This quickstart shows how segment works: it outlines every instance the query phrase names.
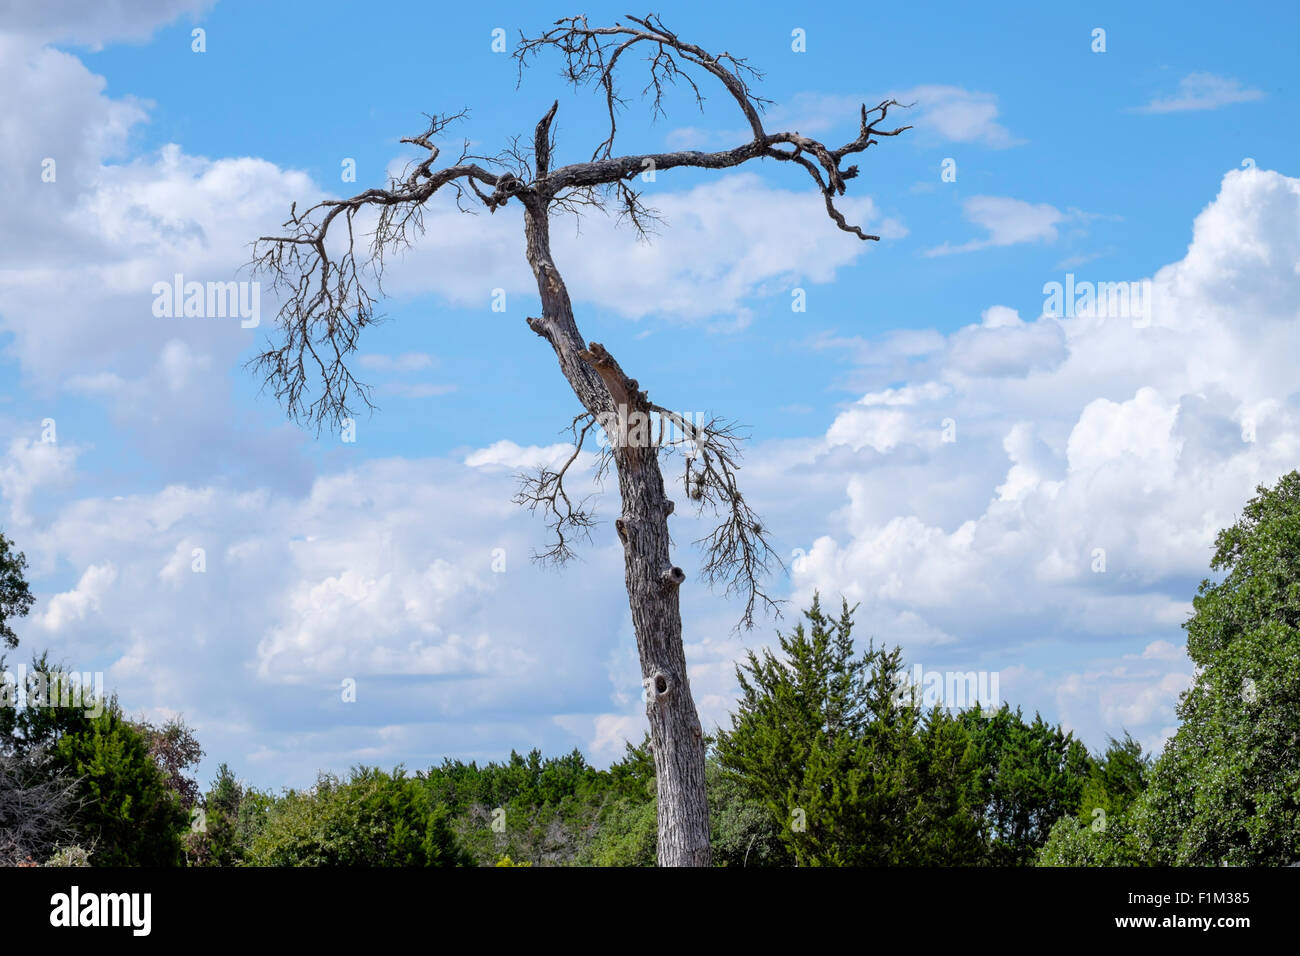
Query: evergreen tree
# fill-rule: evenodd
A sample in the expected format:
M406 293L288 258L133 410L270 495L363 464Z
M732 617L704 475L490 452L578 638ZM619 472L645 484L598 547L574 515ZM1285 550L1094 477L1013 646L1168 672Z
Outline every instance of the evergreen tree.
M108 702L100 716L89 718L83 728L61 735L50 751L55 761L77 780L85 802L75 818L82 845L94 847L90 862L97 866L169 866L181 863L182 840L190 818L150 751L150 742L138 728L125 719L115 699Z
M1064 816L1073 817L1079 810L1085 786L1093 772L1093 762L1085 747L1072 734L1044 721L1038 713L1029 724L1020 711L1005 705L990 713L977 706L962 714L974 740L983 822L986 863L998 866L1029 865L1048 838L1053 825Z
M925 714L913 698L903 693L902 652L869 646L860 656L854 654L852 609L844 601L837 619L826 615L817 597L793 633L778 636L781 655L750 652L737 673L742 695L730 730L718 733L717 752L722 767L765 804L797 865L919 865L969 863L979 860L979 806L969 731L939 711Z
M29 691L11 706L0 707L0 752L38 768L49 779L76 781L72 792L76 808L69 821L79 845L93 849L91 861L94 865L173 865L180 862L181 840L189 821L178 794L169 786L169 778L152 753L150 736L124 717L116 699L89 699L78 692L73 706L62 688L70 686L67 670L51 664L44 653L31 662Z
M863 774L854 763L869 716L867 705L867 675L875 654L853 657L851 609L844 603L838 621L824 614L817 596L811 607L790 635L778 635L782 659L765 649L761 655L749 650L745 664L736 669L742 695L730 731L719 731L715 749L723 766L763 802L779 826L781 837L800 864L840 861L839 850L866 821L853 819Z
M983 804L978 763L979 753L977 741L961 715L951 715L937 706L927 714L914 737L912 765L910 769L912 802L907 815L907 829L903 852L898 855L900 862L916 865L977 865L987 861L987 850L984 838Z
M244 862L253 837L259 832L267 809L274 803L274 799L242 784L228 765L222 762L208 791L201 799L203 827L188 834L185 856L192 866L234 866Z
M1085 785L1079 815L1081 823L1090 823L1095 820L1112 817L1126 810L1144 791L1151 768L1151 758L1143 752L1141 744L1125 731L1123 739L1109 738L1107 750L1095 760L1093 772Z

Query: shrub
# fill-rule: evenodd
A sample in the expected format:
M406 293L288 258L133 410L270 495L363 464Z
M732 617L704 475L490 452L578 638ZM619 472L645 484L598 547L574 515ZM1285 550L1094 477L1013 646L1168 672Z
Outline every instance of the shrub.
M448 827L445 809L431 800L427 788L418 780L407 778L399 767L391 775L376 768L355 768L346 781L329 774L321 775L312 791L288 793L269 810L260 833L253 839L247 859L251 864L269 866L457 866L471 863Z

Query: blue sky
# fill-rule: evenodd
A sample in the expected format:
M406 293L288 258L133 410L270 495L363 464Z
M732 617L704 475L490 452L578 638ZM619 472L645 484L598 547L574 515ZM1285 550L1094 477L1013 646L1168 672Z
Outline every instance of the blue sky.
M883 239L866 245L833 227L799 171L764 162L726 173L665 172L642 188L667 221L651 246L602 218L555 223L556 250L586 338L604 342L656 400L685 411L723 414L750 426L746 482L791 569L772 583L794 611L815 591L860 602L859 628L931 670L997 670L1003 697L1066 723L1094 748L1125 727L1156 749L1177 723L1172 709L1191 672L1180 632L1218 527L1230 522L1254 487L1294 468L1300 443L1293 377L1300 227L1292 7L1227 16L1208 4L985 9L955 4L864 12L859 5L659 5L665 23L704 47L742 55L763 72L768 125L840 142L854 136L857 104L897 96L913 130L869 149L842 207ZM539 309L523 257L519 209L466 217L435 199L424 239L389 271L388 323L367 333L356 363L380 406L349 442L295 428L243 364L272 331L269 293L256 330L227 318L159 318L150 311L156 281L247 279L248 242L283 220L290 202L377 186L415 152L397 140L421 131L424 113L471 110L452 133L488 153L525 134L556 98L559 162L585 158L602 135L599 99L565 87L545 57L517 81L514 60L492 49L493 29L533 34L569 10L516 3L432 13L427 5L148 1L123 12L69 0L34 6L0 3L0 154L9 213L0 228L0 440L4 531L28 554L40 604L20 626L20 656L45 647L79 670L103 670L128 707L153 718L183 712L206 746L205 777L222 760L263 786L306 784L317 769L579 748L603 762L642 732L636 663L619 558L607 527L566 571L530 565L545 529L509 503L515 471L565 454L561 430L577 409L550 352L522 321ZM707 725L726 719L737 655L772 640L773 621L733 634L737 609L696 582L698 520L675 518L692 684ZM620 119L620 151L737 146L745 126L722 90L704 84L705 111L678 95L655 123L635 94ZM1044 316L1044 283L1149 281L1156 294L1149 319ZM639 61L626 63L626 90L645 84ZM340 701L342 680L357 680L357 702ZM344 161L355 160L356 184L340 181Z

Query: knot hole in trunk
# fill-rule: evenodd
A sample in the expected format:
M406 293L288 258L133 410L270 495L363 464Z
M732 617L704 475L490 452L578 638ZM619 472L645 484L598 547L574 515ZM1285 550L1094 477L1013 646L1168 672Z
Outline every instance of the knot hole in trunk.
M663 670L657 670L653 675L644 679L643 683L647 690L647 700L663 701L669 694L671 689L671 680Z
M665 594L679 587L685 580L686 575L680 567L673 566L664 570L660 576L661 586L662 590Z

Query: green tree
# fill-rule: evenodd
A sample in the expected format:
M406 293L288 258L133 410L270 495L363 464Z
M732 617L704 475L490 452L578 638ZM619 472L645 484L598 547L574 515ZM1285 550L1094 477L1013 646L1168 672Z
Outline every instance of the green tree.
M717 754L723 768L767 808L788 851L799 865L920 865L976 862L979 858L978 800L969 730L937 710L928 714L905 692L900 650L869 647L859 656L854 653L852 609L844 601L837 619L825 614L817 597L793 632L778 636L781 655L751 652L736 672L742 693L730 730L718 734Z
M1142 861L1131 819L1125 811L1099 816L1086 823L1074 817L1064 816L1052 827L1047 840L1037 854L1036 863L1042 866L1093 866L1116 867L1141 865Z
M410 867L471 865L472 859L460 848L448 824L446 809L432 801L429 790L421 780L407 777L400 767L390 774L376 768L355 768L347 780L323 773L311 791L288 793L271 808L261 830L254 838L247 858L251 864L269 866L365 866Z
M601 776L600 787L591 797L594 814L588 832L589 838L572 861L580 865L650 867L656 866L658 828L655 765L651 750L650 734L646 733L639 745L626 741L624 757L612 765L607 773Z
M61 735L51 749L52 758L78 780L84 803L75 820L84 845L93 846L92 863L97 866L167 866L181 863L182 840L190 818L150 751L150 740L134 725L125 718L114 699L108 702L100 715L86 719L85 726Z
M1089 824L1098 819L1111 818L1125 811L1144 792L1153 761L1144 752L1140 743L1125 731L1123 739L1109 738L1107 750L1095 759L1093 772L1085 784L1079 814L1079 822Z
M151 740L142 729L125 718L115 697L106 700L65 693L70 677L65 668L50 664L46 654L33 658L26 693L10 707L0 707L0 752L35 767L50 780L76 781L72 793L77 807L69 822L79 844L93 848L91 859L95 865L172 865L180 862L181 840L189 818L151 750Z
M203 826L187 835L186 858L192 866L239 866L246 860L252 841L262 828L269 810L275 803L275 797L242 784L228 765L222 762L208 791L200 800Z
M1107 750L1094 760L1092 772L1084 786L1080 808L1075 818L1064 816L1056 822L1036 857L1037 865L1058 866L1139 866L1141 861L1129 809L1144 791L1151 766L1150 756L1145 755L1140 744L1125 731L1123 739L1109 738Z
M641 806L651 799L654 786L654 764L647 750L629 745L629 756L606 771L594 769L577 750L557 757L544 758L537 749L525 756L513 751L506 762L481 765L448 760L420 775L434 800L447 806L458 841L479 865L492 865L503 856L535 865L561 865L590 861L593 846L611 819L619 815L617 804L625 800Z
M974 740L983 824L986 864L1002 866L1030 865L1058 820L1065 816L1073 817L1079 810L1085 787L1093 772L1093 760L1082 743L1056 725L1049 724L1036 713L1033 722L1026 722L1019 708L1013 711L1006 705L991 713L977 706L961 715Z
M765 648L760 655L751 650L736 671L742 694L730 730L719 730L715 748L722 766L762 802L779 828L780 837L800 864L838 861L838 851L857 839L850 832L868 823L854 811L860 778L855 759L869 718L866 687L876 652L854 657L852 611L844 601L838 620L825 614L817 596L803 617L790 634L778 634L781 658Z
M1193 614L1186 623L1188 654L1198 669L1191 688L1183 694L1177 709L1182 723L1155 764L1147 791L1133 806L1133 819L1144 861L1158 865L1233 865L1290 864L1300 859L1300 680L1300 514L1300 472L1291 471L1270 488L1260 485L1238 521L1218 534L1210 569L1224 574L1218 583L1203 580L1193 601Z
M24 687L19 687L17 677L4 669L4 661L0 658L0 680L5 681L0 688L0 751L22 759L48 749L65 731L84 728L87 719L84 710L93 708L67 708L47 705L52 681L61 681L63 669L50 664L47 651L33 658L25 676Z
M725 772L715 756L706 761L706 784L709 802L714 866L744 867L789 865L794 860L781 838L780 828L770 810L742 780Z
M0 532L0 646L12 648L17 646L18 639L10 623L11 618L26 616L34 602L26 577L27 561L23 552L14 550L13 542ZM0 656L0 671L4 670L4 659Z
M918 725L913 737L905 833L897 857L899 862L915 865L974 865L987 862L982 813L984 806L980 783L978 742L963 718L936 707Z
M657 819L657 804L654 796L639 800L623 798L616 800L602 812L598 832L583 857L583 862L602 867L652 867L656 865Z

